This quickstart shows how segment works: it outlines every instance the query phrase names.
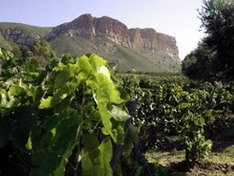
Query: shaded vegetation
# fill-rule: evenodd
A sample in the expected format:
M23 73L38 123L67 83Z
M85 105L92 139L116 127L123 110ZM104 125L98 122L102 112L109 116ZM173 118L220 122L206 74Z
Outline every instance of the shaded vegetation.
M199 13L202 24L202 28L205 30L206 35L202 40L196 49L186 57L182 64L182 68L183 72L190 77L195 79L206 80L217 80L228 81L233 80L234 70L234 54L233 50L234 46L233 34L234 26L234 18L233 14L234 8L234 3L227 0L207 0L209 1L204 1L204 5Z

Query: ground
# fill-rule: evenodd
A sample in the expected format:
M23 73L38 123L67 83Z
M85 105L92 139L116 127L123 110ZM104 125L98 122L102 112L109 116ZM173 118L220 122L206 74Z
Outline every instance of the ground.
M182 175L191 176L234 176L234 134L231 130L230 133L226 133L225 135L220 136L215 140L213 142L213 148L211 152L205 158L201 159L196 163L194 168L189 171L185 171L183 163L184 157L184 151L178 151L174 149L170 151L162 151L152 150L147 152L145 156L149 163L156 163L169 169L170 173L169 175L182 176Z

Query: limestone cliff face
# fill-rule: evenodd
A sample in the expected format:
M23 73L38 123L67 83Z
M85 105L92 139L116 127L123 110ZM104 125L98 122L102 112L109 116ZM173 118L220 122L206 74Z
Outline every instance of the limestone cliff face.
M45 38L49 40L58 36L58 35L65 34L71 37L75 35L77 36L81 36L85 38L93 38L94 34L95 36L95 31L92 30L94 29L93 22L93 17L90 15L83 15L78 18L74 20L71 22L62 24L58 26L53 28L52 32L45 37Z
M13 40L15 43L22 44L30 45L34 43L36 39L37 40L40 40L41 38L41 36L35 33L28 33L22 30L15 28L9 28L7 29L0 29L0 32L5 39L9 40Z
M50 40L51 39L61 34L63 34L67 35L71 37L74 36L78 36L83 37L88 39L92 39L97 37L104 38L108 39L116 43L126 47L130 47L128 32L128 28L122 23L117 20L104 16L105 17L97 18L93 17L89 14L86 14L79 17L71 22L67 23L65 23L54 28L51 33L46 36L46 39Z
M128 28L122 23L116 20L112 19L108 17L104 17L100 18L96 18L95 21L95 27L96 37L106 38L111 40L121 45L126 47L130 47L131 44L130 43L128 33Z
M174 59L179 60L179 55L178 48L176 44L176 40L175 37L160 33L157 33L154 29L150 28L142 29L138 28L128 29L126 25L119 21L105 16L100 18L93 17L89 14L85 14L68 23L65 23L54 28L51 33L46 36L46 39L49 40L59 35L63 34L67 35L71 37L74 36L78 36L83 37L89 39L98 38L96 37L108 39L120 45L131 49L138 50L161 51L166 52L171 55Z
M26 31L19 28L0 28L0 34L6 39L12 40L17 43L27 45L29 46L35 42L35 40L45 40L50 41L61 35L66 35L70 37L79 36L87 39L91 39L99 38L108 39L124 47L132 49L137 51L146 50L154 52L155 51L161 51L170 55L174 59L179 61L179 54L177 45L175 37L170 36L165 34L156 32L153 28L147 28L143 29L137 28L128 29L126 25L119 21L106 16L99 18L93 17L89 14L85 14L68 23L65 23L58 26L52 28L52 30L44 35L38 34L32 31Z

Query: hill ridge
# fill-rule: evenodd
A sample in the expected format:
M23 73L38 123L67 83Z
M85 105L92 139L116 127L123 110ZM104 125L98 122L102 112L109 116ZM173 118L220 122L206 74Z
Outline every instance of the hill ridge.
M36 40L45 40L51 43L52 48L59 54L69 52L74 55L80 55L92 52L98 54L108 60L113 65L118 65L118 69L127 71L130 70L154 72L155 71L159 71L180 72L181 68L181 63L179 57L179 51L176 42L176 38L166 34L156 32L156 30L152 28L128 28L125 24L118 20L106 16L98 17L94 17L90 14L84 14L69 22L63 23L54 27L40 27L17 23L0 23L0 33L5 40L10 40L20 45L25 45L30 47Z

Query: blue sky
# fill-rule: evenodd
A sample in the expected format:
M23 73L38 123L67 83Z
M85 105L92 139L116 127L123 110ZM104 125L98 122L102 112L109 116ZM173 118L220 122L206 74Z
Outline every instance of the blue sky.
M39 26L55 26L65 22L68 22L73 20L84 13L89 13L96 17L107 16L117 19L125 24L129 28L133 28L137 27L144 28L153 28L158 32L164 33L176 37L181 59L192 50L196 48L198 42L204 34L199 31L201 23L198 17L197 9L201 9L202 4L202 0L43 0L0 0L1 4L0 9L0 22L16 22Z

